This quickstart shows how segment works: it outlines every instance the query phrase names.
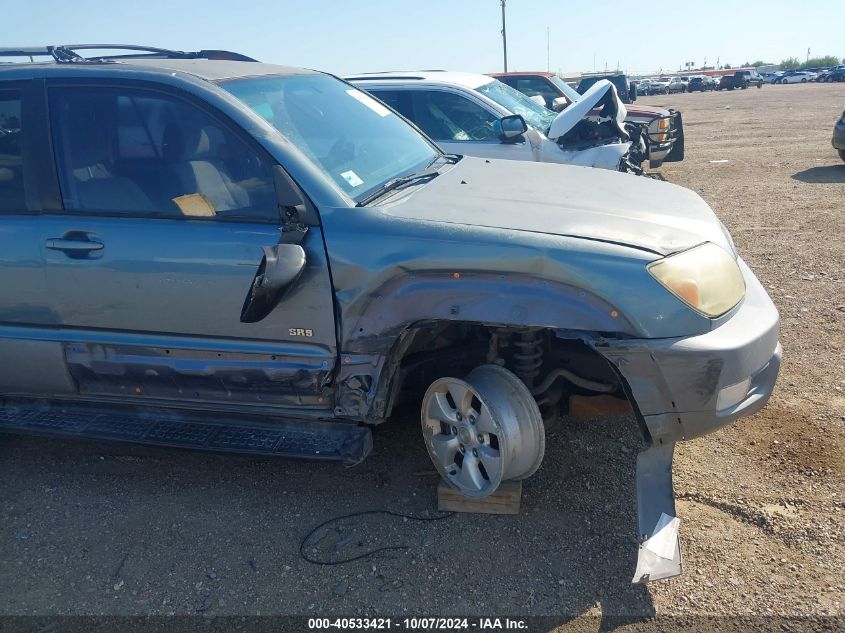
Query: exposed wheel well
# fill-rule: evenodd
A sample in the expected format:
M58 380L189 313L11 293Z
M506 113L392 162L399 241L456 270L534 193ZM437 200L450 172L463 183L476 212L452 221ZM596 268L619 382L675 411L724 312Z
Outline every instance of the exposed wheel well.
M545 418L568 412L569 395L605 393L625 397L625 383L610 363L574 334L570 339L548 328L534 328L458 322L433 322L415 325L402 334L383 369L378 388L386 402L381 421L389 416L395 405L404 402L418 402L429 385L438 378L445 376L463 377L480 364L495 364L505 367L517 375L533 393Z

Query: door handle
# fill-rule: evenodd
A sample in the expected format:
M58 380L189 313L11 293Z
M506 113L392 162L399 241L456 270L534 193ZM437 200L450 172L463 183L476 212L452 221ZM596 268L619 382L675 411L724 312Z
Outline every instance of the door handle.
M104 248L103 243L88 239L51 238L46 241L46 247L50 249L63 251L80 253L98 251Z

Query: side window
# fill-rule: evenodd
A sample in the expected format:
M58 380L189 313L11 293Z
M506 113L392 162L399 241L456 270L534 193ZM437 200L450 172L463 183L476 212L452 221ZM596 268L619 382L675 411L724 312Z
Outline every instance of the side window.
M401 90L372 90L371 94L410 120L413 120L413 114L411 104L410 92Z
M412 120L427 134L433 139L443 141L500 141L499 118L465 97L449 92L433 91L414 91L413 96L413 106L414 116Z
M546 107L551 108L554 100L558 95L545 80L535 77L529 77L525 78L521 77L517 78L515 88L528 96L532 96L539 95L543 97L546 103Z
M224 124L195 105L158 92L125 88L75 87L50 89L49 99L52 132L65 211L141 215L176 218L231 219L277 222L279 217L274 191L271 163Z
M24 188L22 150L22 125L21 98L18 91L0 90L0 213L26 210L26 204Z

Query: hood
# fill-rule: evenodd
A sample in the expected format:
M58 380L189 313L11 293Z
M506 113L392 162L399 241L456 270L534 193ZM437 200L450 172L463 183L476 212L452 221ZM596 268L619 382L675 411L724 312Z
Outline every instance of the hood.
M671 114L668 109L654 106L649 106L636 104L636 105L627 105L628 118L637 118L650 119Z
M382 206L381 210L386 214L410 219L534 232L606 241L634 247L666 255L709 241L734 252L721 223L704 200L694 192L676 185L630 174L578 166L464 157L459 163L430 182Z
M552 140L562 137L568 132L580 121L589 115L593 109L602 103L602 115L615 119L620 130L624 133L624 120L627 114L625 106L619 98L614 85L609 80L600 80L584 93L578 101L570 105L558 114L551 124L547 136Z

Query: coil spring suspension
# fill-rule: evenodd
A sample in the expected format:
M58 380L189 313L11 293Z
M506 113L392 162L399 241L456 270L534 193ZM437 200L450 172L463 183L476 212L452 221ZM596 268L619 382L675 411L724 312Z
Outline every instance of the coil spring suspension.
M542 340L537 330L520 333L519 339L512 343L519 349L514 354L514 373L531 389L534 385L534 379L539 375L541 366L543 365L543 355Z

